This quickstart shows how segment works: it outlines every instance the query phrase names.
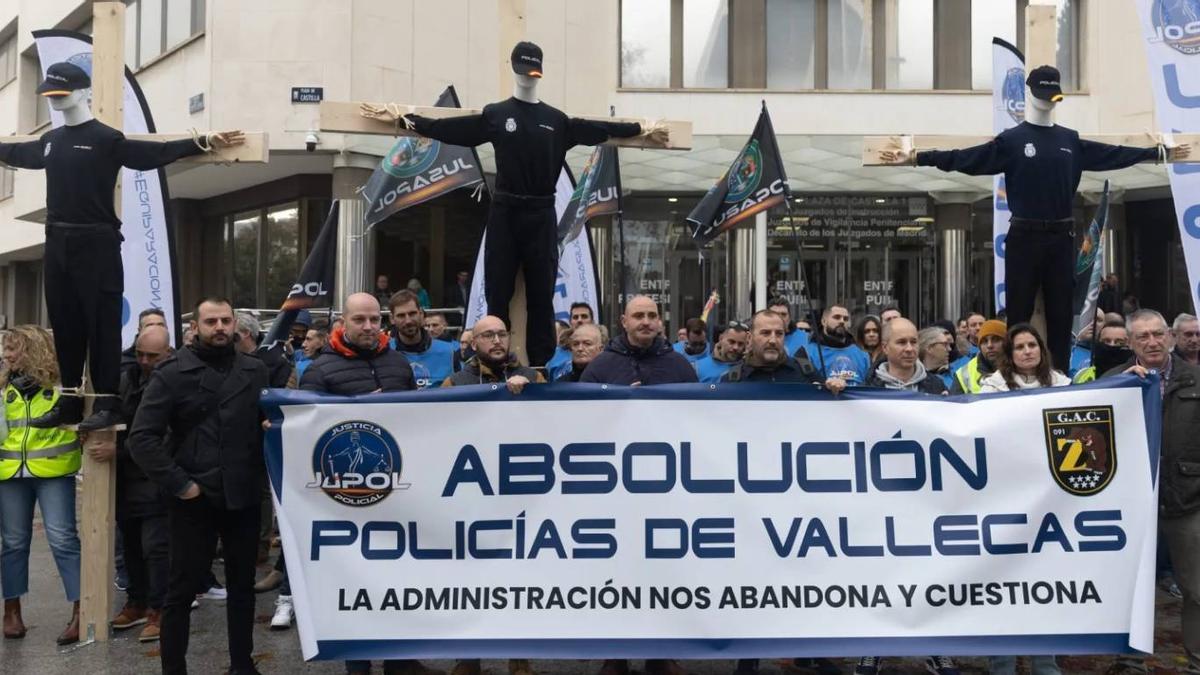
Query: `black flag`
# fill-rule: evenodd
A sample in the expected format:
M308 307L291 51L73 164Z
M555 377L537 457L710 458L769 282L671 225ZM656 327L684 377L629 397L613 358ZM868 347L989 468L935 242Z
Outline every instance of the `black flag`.
M758 213L784 203L787 197L788 187L772 124L764 102L752 135L728 170L704 196L686 219L693 227L692 237L699 245L704 246L737 223Z
M616 146L599 145L594 150L584 167L569 201L558 224L558 240L560 249L567 243L579 236L587 222L598 216L613 215L620 211L620 199L618 154Z
M401 210L424 202L461 187L482 183L483 179L479 162L474 149L444 144L436 140L413 136L400 137L384 157L361 191L367 205L365 221L368 228ZM452 84L438 98L435 106L455 108L461 107Z
M298 279L291 289L262 344L262 349L270 349L277 343L285 341L300 310L331 306L336 266L338 219L338 201L334 200L320 232L302 268Z

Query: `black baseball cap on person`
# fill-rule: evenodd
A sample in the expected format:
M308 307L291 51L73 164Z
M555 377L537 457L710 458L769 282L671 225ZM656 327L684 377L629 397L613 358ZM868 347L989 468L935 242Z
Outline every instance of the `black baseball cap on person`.
M1036 68L1030 72L1026 82L1033 96L1039 99L1052 102L1062 101L1063 97L1060 82L1060 72L1056 67L1044 65Z
M47 69L46 77L36 90L39 95L46 96L65 96L77 90L91 87L91 80L87 73L80 67L67 62L60 62L50 65Z
M515 46L511 55L511 65L515 73L539 78L543 77L542 68L543 54L541 48L532 42L522 41Z

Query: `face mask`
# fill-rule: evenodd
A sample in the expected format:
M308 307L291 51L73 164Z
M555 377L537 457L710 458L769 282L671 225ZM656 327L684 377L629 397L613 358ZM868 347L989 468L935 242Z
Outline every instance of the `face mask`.
M1134 356L1132 350L1127 347L1116 347L1098 343L1094 344L1093 359L1093 364L1096 369L1096 373L1097 377L1101 376L1108 371L1129 361Z
M305 339L304 337L295 336L291 338L291 344L295 350L299 351L303 348L303 344Z

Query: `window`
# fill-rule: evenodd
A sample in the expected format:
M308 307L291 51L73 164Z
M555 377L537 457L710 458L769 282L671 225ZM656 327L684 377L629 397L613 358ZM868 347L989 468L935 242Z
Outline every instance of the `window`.
M872 83L870 9L868 0L828 0L827 20L828 48L828 89L871 89Z
M1017 8L1015 3L1001 2L994 0L971 0L971 83L973 89L991 90L993 86L992 59L993 52L992 39L998 37L1014 45L1017 44L1016 32Z
M236 214L225 218L227 273L226 280L227 294L236 307L245 308L277 307L283 302L298 276L301 263L301 209L298 201Z
M815 87L815 0L768 0L766 8L767 58L767 88L793 90L811 89Z
M621 4L621 82L623 87L656 87L665 88L670 86L670 0L627 0Z
M204 30L205 0L126 0L126 61L129 68L138 68Z
M683 7L683 83L684 87L723 88L729 86L728 73L728 30L729 22L727 0L689 0Z
M17 35L15 34L0 43L0 86L11 82L16 76L18 63L17 44Z
M887 89L900 89L917 90L934 88L933 50L934 46L934 0L888 0L884 24L886 28L885 39L885 53L886 57L884 82Z
M1080 43L1081 23L1080 0L1057 0L1057 33L1056 64L1060 71L1062 87L1067 90L1078 90L1082 88L1082 75L1080 65Z
M14 190L14 183L15 171L10 169L0 169L0 200L7 199L13 196Z

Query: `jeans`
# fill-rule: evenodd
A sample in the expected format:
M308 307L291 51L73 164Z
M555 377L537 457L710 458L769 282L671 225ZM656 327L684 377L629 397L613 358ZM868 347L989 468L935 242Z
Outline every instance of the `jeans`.
M169 537L166 514L147 517L127 517L118 521L118 531L124 537L128 578L127 596L130 603L157 610L162 608L167 586Z
M1047 655L1029 656L1032 675L1061 675L1054 656ZM1016 663L1018 656L989 656L989 672L995 675L1013 675L1016 671Z
M0 552L0 585L5 599L16 599L28 592L29 553L33 530L34 503L40 504L47 539L62 581L68 602L77 602L80 596L80 543L76 527L75 502L76 478L72 475L58 478L16 478L0 481L0 538L2 545Z
M168 505L169 581L161 618L160 654L163 675L182 675L187 673L186 656L189 638L191 605L199 588L210 574L218 534L223 542L227 592L226 613L228 648L232 672L252 672L254 605L254 580L260 511L257 505L239 510L229 510L217 506L204 495L190 500L172 499Z

